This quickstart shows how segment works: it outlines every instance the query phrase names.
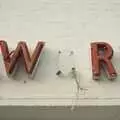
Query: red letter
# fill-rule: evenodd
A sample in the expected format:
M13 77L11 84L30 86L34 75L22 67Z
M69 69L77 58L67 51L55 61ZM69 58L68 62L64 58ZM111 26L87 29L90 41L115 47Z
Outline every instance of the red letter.
M5 67L7 74L12 74L12 73L14 69L18 59L20 58L18 57L22 57L24 61L26 70L26 72L31 74L32 73L36 63L37 63L37 61L44 46L44 43L42 42L38 42L38 43L31 57L30 54L28 50L28 48L25 42L19 42L19 44L18 44L16 49L10 53L8 47L7 43L4 41L0 41L1 50L5 66Z
M94 42L96 43L91 43L91 51L92 65L93 79L97 80L98 79L99 79L100 75L100 71L101 67L103 67L104 64L105 68L106 66L107 72L108 79L112 79L111 80L117 77L117 74L115 70L113 65L112 64L111 59L113 55L113 50L111 46L107 43L101 42Z

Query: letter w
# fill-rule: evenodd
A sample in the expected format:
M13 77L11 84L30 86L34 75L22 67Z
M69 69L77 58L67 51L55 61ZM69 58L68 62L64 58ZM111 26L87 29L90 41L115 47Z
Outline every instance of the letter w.
M12 74L16 64L19 58L22 57L24 61L25 65L26 72L30 74L32 74L34 68L37 62L42 50L44 46L44 42L41 42L39 41L32 55L30 57L30 54L27 46L25 42L22 41L18 43L17 47L14 51L10 52L9 51L8 46L6 41L0 41L1 50L5 66L5 67L7 74Z

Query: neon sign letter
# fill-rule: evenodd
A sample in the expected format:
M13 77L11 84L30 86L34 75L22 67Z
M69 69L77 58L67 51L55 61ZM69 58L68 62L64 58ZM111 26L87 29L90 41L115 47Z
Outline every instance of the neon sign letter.
M91 50L92 66L93 78L94 80L98 80L100 76L100 73L101 67L106 67L106 68L108 79L112 79L111 80L117 77L117 74L111 61L111 60L113 56L113 50L111 46L107 43L103 42L93 42L95 43L91 43Z
M29 74L32 74L34 68L37 62L42 50L44 46L44 42L40 42L40 41L38 42L36 47L31 57L27 46L25 42L21 41L18 43L17 47L14 51L10 52L9 51L8 46L6 41L0 41L1 50L5 66L5 67L7 74L12 74L14 69L17 62L20 57L24 60L26 72Z

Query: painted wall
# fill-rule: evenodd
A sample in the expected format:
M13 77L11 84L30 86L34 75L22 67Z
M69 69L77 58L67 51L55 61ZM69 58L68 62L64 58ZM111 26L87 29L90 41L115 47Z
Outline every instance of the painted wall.
M103 76L99 82L92 81L90 50L90 43L94 41L102 41L110 43L114 49L114 54L113 63L118 73L120 73L120 39L119 35L120 27L120 2L117 0L52 0L9 0L0 0L0 39L7 41L10 49L14 49L20 40L24 40L27 42L31 52L39 39L46 42L46 45L40 59L39 65L35 76L33 80L25 73L23 64L18 64L18 68L16 75L12 78L8 78L5 73L4 66L2 59L2 56L0 56L0 69L1 67L0 76L0 105L66 105L120 105L120 96L119 92L120 88L119 74L117 79L112 82L108 80ZM68 75L71 70L72 66L76 66L77 70L80 75L80 86L88 90L77 92L77 87L74 79L73 79ZM56 72L60 69L64 70L66 77L62 78L57 77ZM60 58L58 52L60 49L62 52ZM71 51L74 51L74 55L69 56Z

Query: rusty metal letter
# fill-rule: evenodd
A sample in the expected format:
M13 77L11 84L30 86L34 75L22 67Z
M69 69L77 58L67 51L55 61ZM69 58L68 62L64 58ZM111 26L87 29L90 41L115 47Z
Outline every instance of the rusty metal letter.
M92 66L93 78L94 80L98 80L100 76L100 72L102 67L104 68L107 74L108 78L108 79L112 80L116 78L117 76L116 70L115 69L111 61L113 54L113 50L111 46L107 43L103 42L94 42L92 43L91 44L91 50Z
M9 51L8 46L6 41L0 41L0 45L3 58L5 66L5 67L7 74L12 74L16 64L19 58L22 57L23 61L24 60L26 72L29 74L32 74L34 68L37 62L42 50L44 46L44 42L41 42L39 41L31 57L27 46L25 42L22 41L18 43L17 47L14 51L10 52Z

